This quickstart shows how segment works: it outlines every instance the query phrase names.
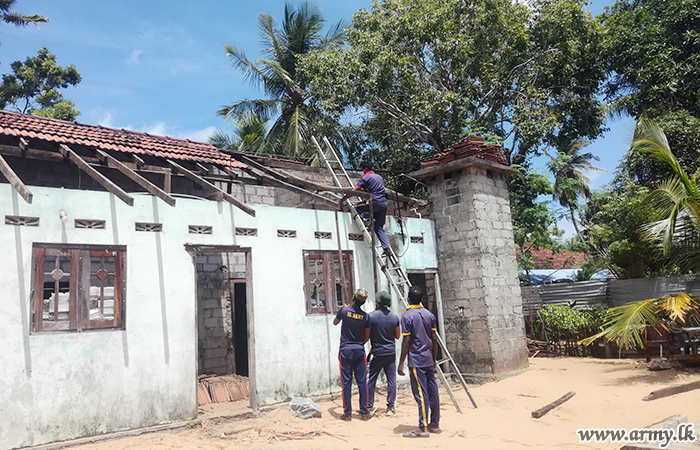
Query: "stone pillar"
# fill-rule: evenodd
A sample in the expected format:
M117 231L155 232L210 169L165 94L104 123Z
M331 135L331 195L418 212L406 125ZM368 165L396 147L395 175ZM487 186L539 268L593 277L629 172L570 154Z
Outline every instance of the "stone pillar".
M524 324L507 184L507 177L516 172L510 167L475 157L466 157L415 172L410 175L424 180L428 186L431 217L435 224L438 266L444 310L447 345L461 371L473 380L497 378L527 367L528 363Z

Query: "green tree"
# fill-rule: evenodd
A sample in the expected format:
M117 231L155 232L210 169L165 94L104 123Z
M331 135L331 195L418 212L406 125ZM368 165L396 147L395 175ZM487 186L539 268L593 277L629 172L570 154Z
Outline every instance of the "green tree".
M76 110L74 102L64 99L58 89L64 89L71 85L76 85L82 80L74 65L63 68L56 63L56 56L43 47L38 52L37 56L28 58L24 63L17 61L11 64L13 74L3 75L3 81L0 87L0 109L10 109L26 114L48 117L64 120L74 121L80 112Z
M313 155L315 151L311 145L310 136L315 133L337 137L334 131L337 123L321 111L314 97L310 94L306 78L297 70L298 61L302 56L313 52L335 48L344 43L345 35L342 22L336 23L324 37L321 33L325 22L317 8L303 2L297 9L285 3L284 18L280 26L270 14L260 14L258 20L265 58L250 62L243 50L230 44L225 44L225 50L232 62L233 67L254 84L262 86L268 98L255 100L243 99L223 108L217 114L230 120L237 121L246 116L254 115L263 119L276 118L267 135L267 140L273 152L293 156Z
M604 51L610 76L605 85L605 91L609 99L618 101L617 109L626 111L636 118L640 118L642 114L657 117L671 111L686 110L695 117L700 117L700 100L697 95L700 90L700 67L698 60L700 49L700 3L696 0L618 0L599 17L607 29L604 42Z
M551 193L551 186L547 177L524 166L516 166L519 172L511 178L509 193L514 238L518 251L518 269L524 271L529 280L529 270L533 269L532 258L532 251L541 248L551 248L556 246L555 238L561 234L555 225L556 221L554 216L547 206L547 202L542 202L537 199L542 195Z
M591 198L590 181L582 172L594 170L602 170L591 163L600 159L590 152L584 153L581 150L590 143L578 139L567 151L561 151L547 165L554 178L552 193L553 198L559 201L560 205L569 210L569 217L576 231L577 236L581 237L581 232L578 226L575 212L579 209L578 197L580 196L586 199Z
M349 47L314 53L302 59L302 69L309 77L316 97L324 99L324 107L339 116L354 108L362 115L363 131L375 145L391 151L408 147L440 152L456 142L466 128L480 129L498 136L507 144L504 150L513 163L521 163L525 156L544 146L567 147L579 137L595 138L600 132L602 119L596 95L604 71L598 60L603 28L582 9L582 2L575 0L543 0L535 2L534 11L509 0L480 0L465 3L459 0L383 0L353 15L353 28L348 30Z
M700 3L696 0L619 0L599 16L606 30L603 49L609 77L604 85L604 92L611 105L611 110L620 113L627 113L638 120L644 116L653 119L664 131L672 150L682 167L689 173L694 173L698 168L697 150L700 146L700 66ZM651 188L674 174L671 167L664 163L652 160L637 152L630 152L626 156L620 168L623 175L646 187Z
M209 139L209 143L225 151L230 150L240 152L258 154L264 154L269 153L269 148L266 141L266 126L267 120L255 115L247 115L235 118L235 130L231 135L219 130L214 133Z
M3 22L17 26L26 26L30 24L35 24L38 28L38 23L45 23L50 21L49 19L38 14L28 15L13 12L12 9L17 0L0 0L0 18Z

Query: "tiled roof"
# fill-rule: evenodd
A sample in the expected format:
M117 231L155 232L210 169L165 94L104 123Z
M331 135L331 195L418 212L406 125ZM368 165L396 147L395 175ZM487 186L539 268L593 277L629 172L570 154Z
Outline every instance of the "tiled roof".
M556 269L581 268L588 258L586 254L582 252L565 252L557 253L550 249L543 248L537 249L532 248L531 253L533 258L532 262L534 269ZM519 250L516 246L516 254L520 253Z
M23 137L29 140L35 139L67 145L75 144L108 151L115 151L156 157L218 164L229 167L248 167L210 144L183 139L161 136L121 129L115 129L48 118L31 116L9 111L0 110L0 135Z
M472 135L463 139L448 149L438 154L434 158L421 162L422 169L450 162L465 157L476 157L508 166L507 161L500 145L496 144L492 145L485 145L485 138L480 136Z

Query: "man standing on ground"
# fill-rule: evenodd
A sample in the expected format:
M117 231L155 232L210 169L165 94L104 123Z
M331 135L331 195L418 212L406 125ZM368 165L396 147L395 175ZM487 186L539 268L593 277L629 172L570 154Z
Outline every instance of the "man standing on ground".
M354 303L350 306L345 306L340 309L334 319L333 324L337 325L342 321L339 356L341 373L343 385L343 401L344 413L340 420L350 421L352 412L351 395L353 373L358 386L360 402L360 413L363 420L368 420L370 416L367 407L368 392L367 387L367 365L364 349L364 345L370 338L370 316L360 308L365 302L368 295L367 290L359 289L354 292Z
M370 323L371 327L370 336L372 358L369 365L369 375L368 388L369 392L368 407L371 413L375 413L374 399L376 383L381 370L383 370L387 379L387 415L393 415L395 411L395 405L397 393L396 382L396 362L395 339L399 339L400 331L398 316L389 310L391 303L391 296L389 292L383 291L377 295L376 301L377 309L370 314Z
M372 164L367 161L361 161L359 167L364 173L363 177L360 179L355 187L356 190L363 190L371 194L374 223L375 232L380 242L384 252L389 252L390 246L384 228L388 207L383 178L374 172ZM363 218L363 220L368 226L370 209L368 199L354 204L356 210ZM350 195L345 195L339 202L341 206Z
M437 351L436 317L421 305L422 291L418 286L411 286L408 296L410 305L404 313L401 319L401 324L403 339L398 374L404 376L404 362L407 355L412 392L418 405L419 415L419 428L403 434L404 437L429 437L429 433L437 433L441 432L439 425L440 412L438 387L435 378ZM428 422L428 413L430 417L430 422Z

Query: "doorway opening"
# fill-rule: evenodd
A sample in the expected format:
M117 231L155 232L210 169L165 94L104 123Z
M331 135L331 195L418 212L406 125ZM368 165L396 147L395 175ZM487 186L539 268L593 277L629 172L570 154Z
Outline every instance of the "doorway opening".
M254 381L251 372L252 351L250 346L252 315L251 265L250 250L233 246L193 246L187 249L192 254L195 267L197 302L197 362L198 384L197 397L199 407L211 403L237 402L248 403L255 410L257 406L256 399L252 396Z

